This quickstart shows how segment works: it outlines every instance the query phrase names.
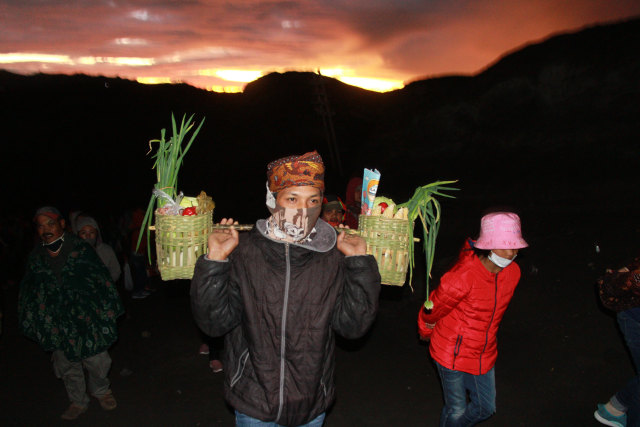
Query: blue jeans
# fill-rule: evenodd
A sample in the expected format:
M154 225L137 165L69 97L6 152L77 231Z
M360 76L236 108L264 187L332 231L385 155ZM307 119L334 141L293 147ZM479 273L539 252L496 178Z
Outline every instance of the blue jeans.
M273 422L265 422L249 416L245 414L235 411L236 417L236 427L283 427ZM325 417L325 413L319 414L319 416L307 423L297 427L322 427Z
M617 320L632 358L637 375L630 379L622 389L615 394L615 399L620 405L613 406L622 406L615 409L626 410L628 416L627 425L635 425L640 422L640 378L637 376L640 371L640 322L624 311L617 314Z
M441 379L445 403L440 420L440 427L467 426L472 426L490 417L496 410L495 368L482 375L475 375L459 371L451 370L435 362ZM467 392L471 401L467 403Z

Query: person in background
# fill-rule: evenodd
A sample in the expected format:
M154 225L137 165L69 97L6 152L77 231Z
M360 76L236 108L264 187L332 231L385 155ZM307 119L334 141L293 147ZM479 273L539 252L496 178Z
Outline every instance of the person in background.
M78 231L77 233L79 237L89 243L96 251L98 255L110 272L111 276L113 282L117 282L121 275L121 269L120 264L113 249L107 244L103 242L101 233L98 225L94 218L87 216L82 216L77 219L76 227Z
M632 359L636 373L634 377L628 380L624 387L618 391L604 404L598 404L594 416L600 423L610 426L618 427L631 426L640 426L640 287L640 256L626 266L615 271L607 269L606 274L598 281L600 298L604 306L616 312L617 321Z
M358 218L361 211L361 202L362 178L358 177L354 177L349 180L346 190L345 199L346 206L344 224L350 228L354 229L358 229Z
M111 359L107 351L117 338L116 318L124 312L119 295L108 270L90 245L73 234L65 232L65 221L55 207L42 207L35 213L34 220L41 241L30 254L27 263L27 271L20 284L18 307L19 324L24 334L41 345L44 350L52 353L53 368L57 377L63 380L71 404L60 417L66 420L74 420L87 410L89 402L87 391L97 399L104 410L114 410L117 404L111 390L108 375L111 365ZM84 369L89 373L85 378Z
M133 281L132 299L146 299L152 292L150 285L148 270L149 265L147 252L148 248L147 241L147 233L141 229L144 216L144 211L138 207L132 213L130 228L130 241L131 249L128 257L126 261L128 262L131 270ZM142 238L139 247L137 244L141 232Z
M236 410L236 426L299 426L318 427L323 424L327 410L335 398L335 332L346 338L358 338L366 333L376 317L381 280L375 257L366 254L366 242L362 237L342 232L337 236L334 228L319 219L324 189L324 166L318 152L312 152L297 156L286 157L270 163L267 168L267 206L272 216L257 222L253 230L240 236L236 229L216 229L209 236L208 253L197 260L191 286L191 306L196 323L209 336L226 335L224 363L226 373L224 394L227 401ZM233 225L234 220L224 218L221 225Z
M340 198L334 195L325 195L323 199L322 212L321 218L332 226L336 227L344 223L345 213L346 208L344 204Z
M76 235L78 235L79 227L78 229L77 223L78 219L84 215L83 211L79 210L74 210L70 212L69 211L68 218L69 220L67 225L67 230Z
M520 218L514 212L496 212L482 216L480 237L475 241L468 239L456 264L442 276L439 286L429 295L434 307L429 313L423 306L418 315L418 329L421 339L430 340L429 350L438 370L443 390L445 404L441 413L440 426L472 426L490 417L496 411L495 366L497 355L497 333L499 325L520 279L520 268L513 262L520 249L529 246L521 234Z
M203 337L203 342L200 347L199 354L204 355L208 355L209 361L209 366L213 373L218 373L223 371L223 366L221 359L222 352L224 345L224 337L220 336L212 337L202 333Z

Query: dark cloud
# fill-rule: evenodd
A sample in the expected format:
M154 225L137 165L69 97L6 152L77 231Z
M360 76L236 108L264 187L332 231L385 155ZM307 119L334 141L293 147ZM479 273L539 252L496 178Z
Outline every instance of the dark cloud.
M456 0L442 1L424 0L420 1L414 0L400 1L396 2L375 0L371 1L335 1L329 2L336 5L336 19L340 19L343 23L360 36L365 46L385 44L390 40L410 33L428 31L446 25L447 21L451 19L455 13L465 13L463 4L468 2Z

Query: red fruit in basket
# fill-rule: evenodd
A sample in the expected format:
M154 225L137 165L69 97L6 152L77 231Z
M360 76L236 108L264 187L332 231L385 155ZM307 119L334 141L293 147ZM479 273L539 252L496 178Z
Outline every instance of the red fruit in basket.
M196 208L194 207L187 207L186 209L185 207L182 213L183 216L192 216L196 215Z
M388 206L388 204L384 202L382 202L378 205L381 207L381 213L385 213L384 212Z

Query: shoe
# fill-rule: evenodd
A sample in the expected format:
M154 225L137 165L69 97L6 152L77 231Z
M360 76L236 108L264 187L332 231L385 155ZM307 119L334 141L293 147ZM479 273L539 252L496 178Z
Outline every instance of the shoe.
M156 288L152 288L152 287L147 286L144 288L144 292L149 293L147 294L151 294L157 291L157 289Z
M132 299L143 299L147 298L150 294L148 292L144 291L139 291L132 294Z
M87 407L85 406L81 406L74 403L72 403L65 411L61 416L62 419L67 420L73 420L77 419L80 415L87 411Z
M97 397L98 400L103 410L109 411L114 409L117 407L117 403L111 391L106 392L103 396Z
M598 409L594 412L594 416L596 420L605 425L615 427L626 427L627 415L615 416L610 413L606 408L604 404L598 404L597 407Z
M212 369L213 373L218 373L223 371L223 366L220 360L211 360L209 364L211 369Z
M205 343L204 343L200 346L199 350L199 354L204 355L208 355L209 353L209 348L207 344Z

